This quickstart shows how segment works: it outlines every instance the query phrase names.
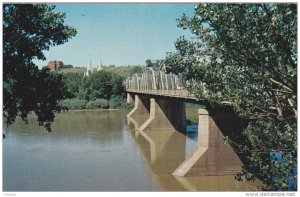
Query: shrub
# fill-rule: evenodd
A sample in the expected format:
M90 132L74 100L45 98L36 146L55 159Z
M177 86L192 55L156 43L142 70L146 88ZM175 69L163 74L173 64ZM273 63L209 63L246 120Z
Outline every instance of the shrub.
M125 103L125 104L122 108L126 110L132 110L133 106L134 108L134 103Z
M109 105L109 102L107 100L103 99L97 99L93 101L89 101L86 105L86 108L89 109L108 109Z
M115 96L111 98L109 102L109 107L112 109L118 108L122 108L126 105L125 100L122 96Z
M60 103L61 107L65 108L66 109L76 110L85 109L87 104L87 100L71 99L65 99L67 100L62 100Z

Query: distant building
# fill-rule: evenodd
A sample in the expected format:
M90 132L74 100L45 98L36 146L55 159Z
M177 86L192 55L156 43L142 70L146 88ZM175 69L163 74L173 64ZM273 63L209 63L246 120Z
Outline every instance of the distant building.
M88 64L86 72L85 71L84 76L87 76L88 77L93 74L93 67L91 61L91 59L89 64Z
M91 60L91 58L90 56L90 61L88 65L87 66L86 73L85 71L84 76L87 76L88 77L93 74L94 69L94 65L93 67ZM99 54L99 64L95 66L96 71L99 71L104 70L102 69L106 66L103 66L101 61L101 57Z
M99 55L100 60L99 61L99 65L97 67L97 71L103 70L103 66L101 60L101 56Z
M56 61L49 61L48 66L49 69L52 70L56 70L61 68L65 65L64 64L62 61L58 61L54 60Z
M103 70L103 65L101 63L98 67L97 65L97 71L102 70Z

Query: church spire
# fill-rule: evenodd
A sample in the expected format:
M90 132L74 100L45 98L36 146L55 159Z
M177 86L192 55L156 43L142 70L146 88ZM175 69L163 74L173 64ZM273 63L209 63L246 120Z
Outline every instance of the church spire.
M91 58L91 54L89 54L90 59L89 66L92 66Z
M93 72L93 68L91 59L91 55L89 53L90 61L87 67L87 69L85 75L86 76L90 76Z
M103 69L101 59L101 54L99 54L99 64L97 68L97 72L98 71Z

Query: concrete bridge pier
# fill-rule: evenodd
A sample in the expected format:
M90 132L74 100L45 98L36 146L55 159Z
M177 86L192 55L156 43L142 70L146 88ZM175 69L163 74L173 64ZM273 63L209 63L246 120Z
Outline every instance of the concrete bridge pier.
M129 93L127 93L127 102L128 104L133 103L134 103L134 97L136 96Z
M132 99L133 97L128 92L127 97L127 101L133 102L134 100L134 107L127 115L127 120L129 121L130 118L132 118L136 120L137 122L141 123L147 120L149 116L150 112L150 102L149 98L145 96L135 95L134 94L134 99Z
M185 176L230 175L235 174L242 169L243 164L239 157L230 145L223 142L223 135L227 136L229 132L234 135L240 134L241 129L238 123L242 122L234 117L234 114L222 109L218 111L199 109L198 112L199 119L198 124L198 147L189 158L182 162L180 166L173 172L173 176ZM135 123L135 131L136 135L142 135L150 143L150 147L155 147L155 143L148 134L159 131L166 133L171 130L184 131L186 128L186 123L185 104L183 100L175 98L156 97L152 98L149 96L137 94L134 99L127 99L131 102L134 100L134 108L127 116L129 122L133 118ZM151 160L155 161L155 154L151 154ZM154 153L157 151L151 151Z
M184 101L180 100L181 99L171 98L166 99L164 98L150 98L150 113L149 117L138 129L138 131L143 131L147 130L158 131L177 130L180 131L185 130L186 124L186 120L185 105Z
M173 173L174 176L185 176L218 175L230 175L235 174L242 169L243 164L238 156L233 149L229 144L224 144L223 139L222 141L223 133L220 131L223 131L222 124L217 124L220 122L214 121L225 117L224 116L228 115L219 111L219 117L215 117L206 110L204 109L199 109L198 112L199 117L198 134L198 147L191 156L184 161ZM225 120L225 124L229 125L231 123L230 117Z

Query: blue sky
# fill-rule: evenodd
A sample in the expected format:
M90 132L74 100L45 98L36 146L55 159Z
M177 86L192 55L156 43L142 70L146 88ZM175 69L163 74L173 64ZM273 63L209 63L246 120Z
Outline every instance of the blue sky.
M99 55L101 53L102 65L144 65L146 59L162 59L166 56L166 52L170 52L175 51L174 43L179 36L184 35L190 38L191 34L187 31L177 27L176 20L184 13L188 15L192 15L194 11L194 4L56 4L56 11L66 12L66 16L65 23L76 28L78 32L76 36L63 45L52 47L49 51L45 51L46 61L34 61L40 67L46 65L49 60L60 60L67 64L71 64L75 66L85 67L89 62L89 56L91 55L92 64L95 65L99 63Z

